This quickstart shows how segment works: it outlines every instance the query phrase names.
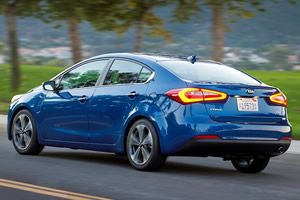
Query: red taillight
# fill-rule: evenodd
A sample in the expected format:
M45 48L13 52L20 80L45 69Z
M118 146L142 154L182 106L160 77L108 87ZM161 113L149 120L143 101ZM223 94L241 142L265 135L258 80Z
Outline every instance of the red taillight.
M220 139L220 137L216 135L198 135L200 136L196 136L193 138L198 139Z
M281 140L292 140L292 138L290 137L282 137Z
M269 97L269 100L273 103L279 104L282 105L287 106L287 100L284 94L279 92L279 93L274 94Z
M199 102L210 101L224 101L227 99L228 95L225 93L217 91L205 89L195 88L183 88L181 89L177 89L171 90L166 93L167 96L176 101L182 104L187 104Z

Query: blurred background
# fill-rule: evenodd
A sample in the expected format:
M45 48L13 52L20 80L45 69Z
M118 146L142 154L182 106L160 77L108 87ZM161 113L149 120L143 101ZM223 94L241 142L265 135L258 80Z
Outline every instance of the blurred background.
M197 56L222 62L244 70L269 85L279 87L288 98L288 106L289 118L293 126L294 139L300 139L300 10L300 2L295 0L149 0L35 0L0 0L0 113L6 114L9 108L10 100L13 95L25 92L49 79L67 67L86 58L100 54L114 52L141 52L188 56L193 54Z

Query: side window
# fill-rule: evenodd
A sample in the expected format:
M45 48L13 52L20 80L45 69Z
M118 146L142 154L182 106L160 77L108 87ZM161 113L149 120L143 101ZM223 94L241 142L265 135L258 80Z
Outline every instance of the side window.
M103 84L106 85L119 84L123 84L136 83L139 75L142 68L142 66L138 64L129 61L121 60L115 60L112 65L110 69L107 74Z
M152 73L151 71L144 67L141 72L138 78L137 83L143 83L147 81L151 75Z
M109 60L102 60L100 61L96 61L85 64L74 69L68 72L62 77L59 87L60 90L69 89L79 88L88 87L94 87L99 77L103 71Z

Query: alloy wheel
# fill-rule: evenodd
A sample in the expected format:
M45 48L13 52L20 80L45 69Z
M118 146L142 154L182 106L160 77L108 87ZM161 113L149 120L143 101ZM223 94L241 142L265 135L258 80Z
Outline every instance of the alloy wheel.
M150 130L146 125L141 124L137 126L136 126L132 132L129 139L129 152L128 152L130 156L132 161L137 165L144 165L149 159L151 155L153 147L153 141L152 134Z
M18 116L13 125L13 134L14 140L16 147L20 150L26 150L29 146L31 142L33 134L33 128L31 120L27 115L23 114L22 114Z

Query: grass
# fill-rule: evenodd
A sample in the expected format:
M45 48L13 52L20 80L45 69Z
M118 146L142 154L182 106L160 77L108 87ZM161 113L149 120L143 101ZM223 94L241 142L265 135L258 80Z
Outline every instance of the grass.
M286 72L276 71L246 71L250 74L267 84L270 85L280 88L281 91L287 96L288 106L288 114L289 120L292 125L293 129L293 137L299 139L300 139L300 71L290 71Z
M273 71L246 71L250 74L259 79L265 83L272 86L279 87L284 94L288 97L288 109L289 119L293 127L293 137L299 139L300 139L300 71L291 71L287 72ZM63 70L65 68L58 67L36 66L21 66L21 85L20 89L16 92L9 92L10 70L10 65L0 65L0 113L6 114L9 108L9 103L12 97L17 94L21 94L39 85L43 82L51 78Z

